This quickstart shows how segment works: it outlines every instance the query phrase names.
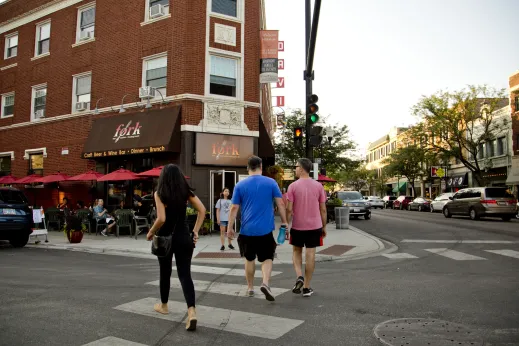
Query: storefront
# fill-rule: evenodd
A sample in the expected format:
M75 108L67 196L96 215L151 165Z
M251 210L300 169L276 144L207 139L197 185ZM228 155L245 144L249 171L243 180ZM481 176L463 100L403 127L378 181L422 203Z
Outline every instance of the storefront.
M497 167L499 168L494 168L490 169L486 172L483 173L483 177L487 183L487 186L506 186L507 176L507 167Z
M464 188L468 187L468 173L463 173L465 174L458 175L454 175L446 178L446 192L456 192L461 189Z

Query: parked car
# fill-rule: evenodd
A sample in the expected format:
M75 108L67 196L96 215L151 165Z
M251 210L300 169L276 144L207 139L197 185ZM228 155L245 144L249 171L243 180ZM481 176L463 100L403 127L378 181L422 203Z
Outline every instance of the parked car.
M383 209L385 204L383 200L379 197L375 196L369 196L367 200L373 209L378 208Z
M454 215L467 215L473 220L477 220L483 217L499 217L505 221L509 221L518 213L517 201L512 194L508 192L506 187L481 187L476 188L468 188L459 190L443 208L443 213L446 218L450 218Z
M34 225L32 211L29 207L28 201L23 192L17 189L1 187L0 190L0 240L8 240L13 247L23 247L27 244Z
M358 218L359 216L363 216L367 220L371 218L371 207L366 200L364 200L360 192L354 191L338 191L333 194L331 198L337 198L343 201L343 206L346 206L350 208L349 215L354 218Z
M422 211L426 211L430 210L431 200L423 197L418 197L408 204L408 208L407 209L411 211L413 210Z
M392 208L393 204L393 202L398 198L395 196L386 196L381 199L383 200L385 205L384 205L386 209L391 208Z
M393 202L392 209L398 209L403 210L407 209L409 203L410 203L413 201L414 197L410 196L400 196L394 201Z
M454 193L444 193L437 197L431 202L430 209L431 212L442 212L443 208L447 202L448 203L450 201L449 197L453 197Z

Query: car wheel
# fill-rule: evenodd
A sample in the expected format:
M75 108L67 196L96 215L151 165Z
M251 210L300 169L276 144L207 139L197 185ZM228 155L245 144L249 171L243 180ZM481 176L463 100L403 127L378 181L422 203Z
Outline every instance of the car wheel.
M408 205L407 210L409 211L413 210L411 208L411 205Z
M401 210L403 210L403 207L401 203L399 206L400 211Z
M9 241L12 246L16 248L21 248L25 246L28 243L29 239L29 235L23 235L12 239Z
M479 218L480 218L478 214L474 208L471 208L469 211L469 215L471 220L479 220Z
M501 218L503 219L502 220L506 222L510 221L512 218L512 216L505 216Z
M364 215L364 219L366 220L369 220L371 217L371 213L367 213Z
M447 207L446 206L443 210L443 213L446 218L451 218L452 216L452 215Z
M421 212L422 212L422 207L420 204L418 207L418 211Z

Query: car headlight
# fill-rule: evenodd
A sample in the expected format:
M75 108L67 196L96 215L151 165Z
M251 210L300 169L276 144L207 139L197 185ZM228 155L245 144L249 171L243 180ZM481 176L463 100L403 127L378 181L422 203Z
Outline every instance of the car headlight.
M351 205L350 203L346 202L344 202L343 206L348 207L352 206Z

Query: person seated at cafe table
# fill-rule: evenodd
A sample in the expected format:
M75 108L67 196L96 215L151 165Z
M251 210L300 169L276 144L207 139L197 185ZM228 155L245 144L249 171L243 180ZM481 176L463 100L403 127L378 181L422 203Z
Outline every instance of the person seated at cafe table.
M78 200L76 206L76 210L87 209L88 209L85 205L83 201L82 200Z
M109 215L107 209L104 208L104 203L103 199L99 199L97 203L98 203L94 208L94 217L98 222L98 224L105 224L108 226L100 233L104 236L108 236L107 232L109 233L113 226L115 226L115 222L113 218Z
M149 212L151 208L149 204L148 203L144 204L141 202L143 201L141 197L139 196L134 196L135 204L135 206L134 211L135 211L134 215L136 216L140 216L144 217L148 216Z
M62 201L62 203L58 203L57 207L58 209L62 209L62 210L66 208L68 208L68 198L66 197L64 197Z

